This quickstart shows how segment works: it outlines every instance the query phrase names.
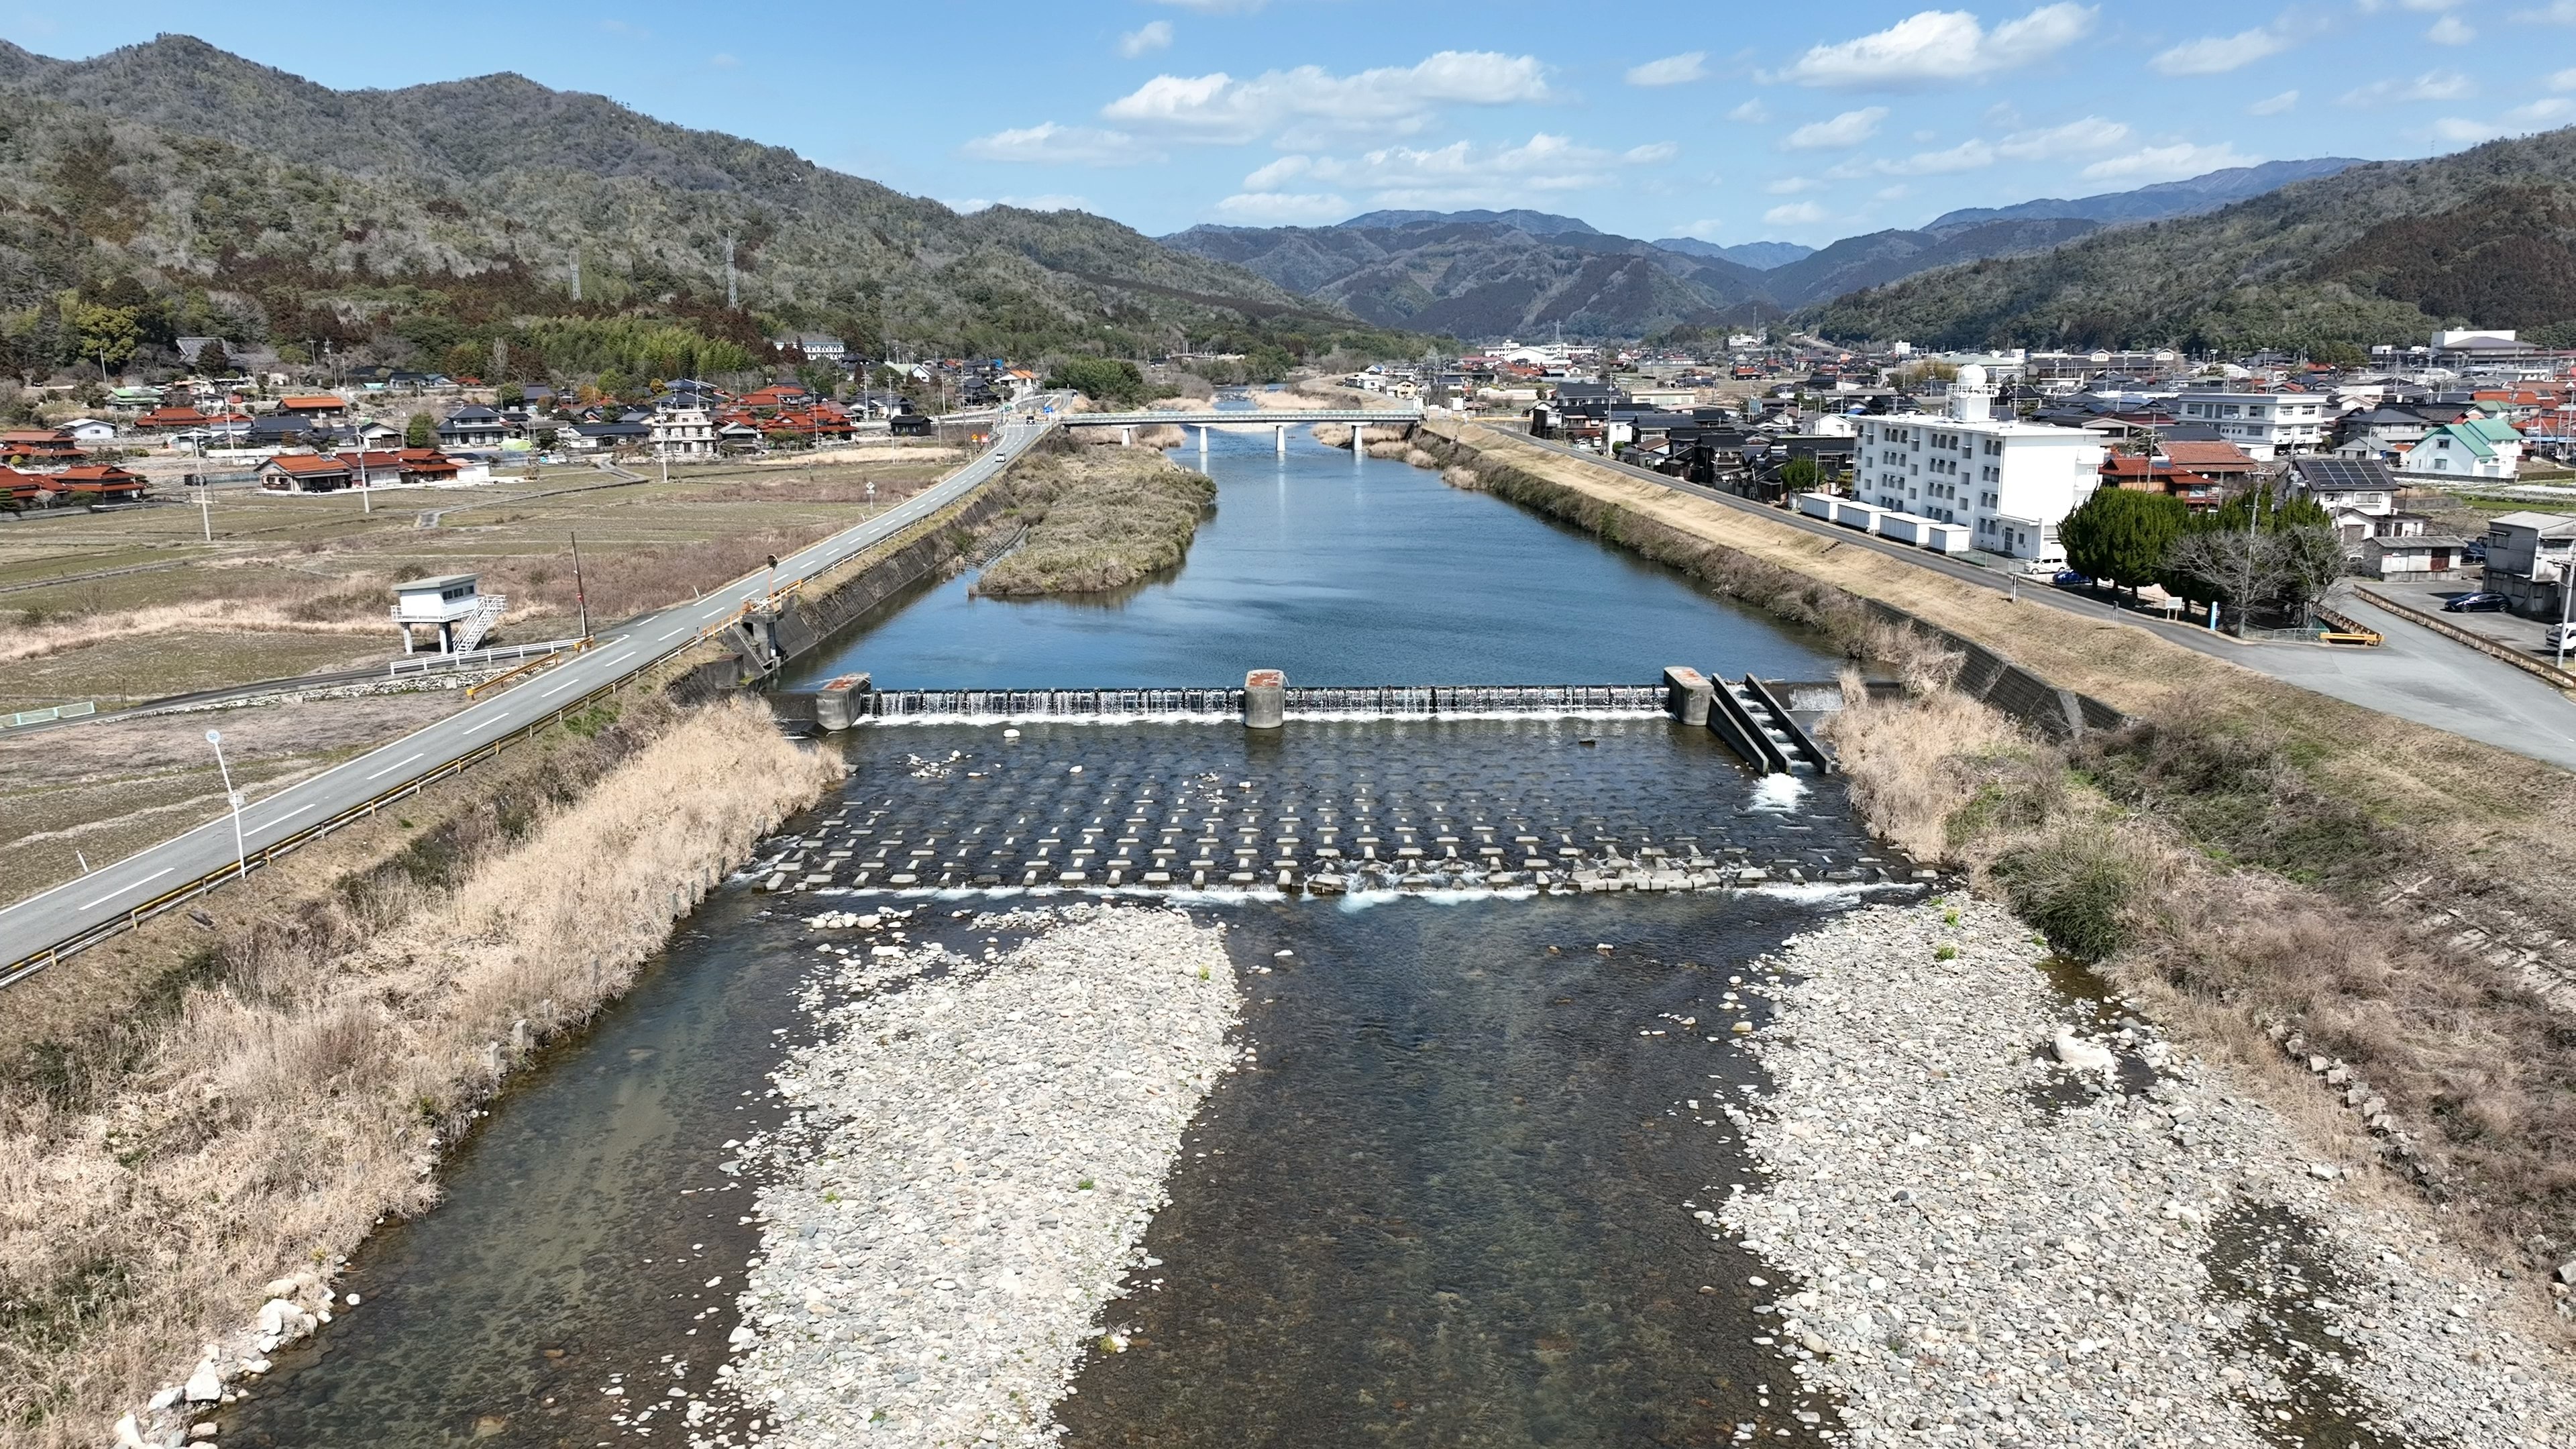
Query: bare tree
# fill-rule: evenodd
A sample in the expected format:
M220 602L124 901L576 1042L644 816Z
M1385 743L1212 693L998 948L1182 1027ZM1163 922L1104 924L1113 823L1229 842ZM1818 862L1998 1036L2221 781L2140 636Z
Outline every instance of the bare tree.
M2243 634L2249 608L2279 598L2294 574L2280 535L2232 529L2190 531L2175 540L2166 555L2164 573L2186 597L2215 600L2235 621L2237 633Z

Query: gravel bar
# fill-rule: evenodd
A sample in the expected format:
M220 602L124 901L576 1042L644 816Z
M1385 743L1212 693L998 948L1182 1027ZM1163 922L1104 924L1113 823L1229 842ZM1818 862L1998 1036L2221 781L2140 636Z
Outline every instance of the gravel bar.
M747 1417L739 1431L708 1422L693 1443L788 1445L1050 1445L1059 1435L1051 1413L1089 1341L1124 1347L1097 1327L1101 1306L1128 1291L1126 1272L1156 1266L1137 1251L1186 1127L1203 1097L1233 1064L1241 1000L1219 925L1200 925L1176 909L1079 905L977 918L978 955L904 940L905 912L825 913L808 923L833 961L809 991L822 1030L774 1075L793 1112L785 1127L745 1149L744 1168L757 1178L762 1247L738 1301L743 1315L724 1371Z
M1731 1112L1769 1180L1739 1186L1712 1222L1797 1281L1777 1285L1760 1342L1790 1358L1805 1387L1838 1399L1848 1443L2139 1445L2576 1445L2576 1388L2546 1285L2479 1260L2437 1231L2436 1210L2378 1167L2320 1160L2226 1068L2189 1059L2117 1001L2102 1009L2059 992L2040 968L2046 949L1999 907L1941 901L1856 910L1790 942L1769 961L1775 1012L1750 1038L1773 1088Z

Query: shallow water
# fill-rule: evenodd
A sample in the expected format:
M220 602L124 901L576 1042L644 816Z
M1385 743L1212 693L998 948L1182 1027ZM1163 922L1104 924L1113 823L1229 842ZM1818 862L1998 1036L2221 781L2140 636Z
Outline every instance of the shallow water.
M1212 724L1028 727L902 726L842 736L856 769L841 798L788 824L760 861L811 889L762 897L738 880L704 906L630 996L525 1076L442 1172L446 1204L369 1242L347 1280L366 1299L226 1416L224 1441L265 1445L644 1444L687 1437L670 1416L638 1417L671 1386L708 1389L756 1234L727 1143L768 1120L767 1073L804 1023L793 1001L813 946L799 917L885 898L901 862L904 896L942 901L920 940L976 930L967 913L1049 898L1017 889L1033 859L1135 889L1157 849L1209 868L1156 893L1231 922L1251 1001L1244 1037L1261 1061L1210 1099L1148 1244L1161 1285L1111 1305L1105 1323L1134 1330L1131 1352L1090 1362L1064 1413L1075 1443L1726 1443L1743 1423L1807 1435L1758 1316L1749 1264L1691 1220L1744 1174L1717 1100L1753 1079L1709 998L1738 965L1892 870L1852 823L1837 781L1757 782L1708 736L1657 720L1302 723L1268 735ZM1704 595L1680 577L1399 465L1298 444L1282 471L1266 443L1215 466L1223 498L1188 567L1118 606L969 602L943 584L816 667L923 685L1220 682L1259 662L1324 681L1649 679L1666 662L1823 677L1831 662L1807 641ZM1479 880L1520 863L1707 860L1768 877L1756 890L1532 899ZM1353 896L1279 899L1274 871L1284 855L1297 881L1374 859Z

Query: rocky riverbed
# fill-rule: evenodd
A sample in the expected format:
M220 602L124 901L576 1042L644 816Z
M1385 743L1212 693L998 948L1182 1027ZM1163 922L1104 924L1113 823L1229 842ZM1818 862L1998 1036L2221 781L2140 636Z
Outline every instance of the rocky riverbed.
M944 940L967 940L945 906L815 916L817 947L835 959L809 990L821 1032L776 1074L777 1090L795 1109L784 1128L744 1147L743 1167L758 1179L762 1246L738 1298L742 1316L724 1369L743 1416L737 1424L677 1402L696 1443L792 1446L1049 1444L1058 1434L1050 1411L1091 1339L1112 1352L1124 1345L1100 1323L1101 1306L1152 1277L1137 1250L1191 1115L1230 1063L1241 1001L1220 926L1195 924L1180 910L1078 904L974 918L970 951L909 939L936 920Z
M2096 1008L2054 989L2030 931L1994 906L1938 902L1858 910L1791 941L1770 963L1775 1012L1752 1037L1774 1089L1728 1111L1771 1177L1742 1187L1706 1220L1779 1268L1763 1335L1810 1388L1836 1397L1851 1443L2558 1445L2576 1443L2576 1385L2546 1287L2474 1259L2437 1231L2433 1210L2377 1166L2320 1160L2224 1069L2188 1058L2115 1001Z

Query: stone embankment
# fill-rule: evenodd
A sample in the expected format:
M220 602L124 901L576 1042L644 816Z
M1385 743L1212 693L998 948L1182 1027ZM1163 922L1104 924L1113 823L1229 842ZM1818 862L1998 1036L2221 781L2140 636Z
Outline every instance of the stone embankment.
M1838 1396L1851 1443L2558 1445L2576 1443L2576 1389L2545 1286L2464 1253L2437 1230L2431 1208L2370 1160L2322 1161L2222 1068L2188 1058L2119 1003L2070 998L2051 986L2031 933L1995 906L1938 903L1859 910L1792 941L1773 960L1775 1013L1751 1039L1776 1086L1745 1109L1727 1108L1772 1178L1705 1218L1787 1273L1763 1336L1813 1389Z
M1051 1444L1058 1432L1050 1412L1090 1340L1113 1352L1124 1344L1099 1318L1131 1269L1156 1266L1136 1253L1191 1115L1235 1057L1227 1038L1242 1004L1219 926L1196 926L1179 910L1078 905L981 917L978 955L907 941L905 912L827 913L809 921L830 963L808 994L822 1031L774 1075L792 1120L743 1154L761 1186L762 1253L751 1268L724 1376L739 1397L744 1427L719 1431L709 1420L695 1443L793 1446Z

